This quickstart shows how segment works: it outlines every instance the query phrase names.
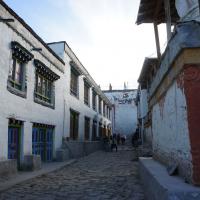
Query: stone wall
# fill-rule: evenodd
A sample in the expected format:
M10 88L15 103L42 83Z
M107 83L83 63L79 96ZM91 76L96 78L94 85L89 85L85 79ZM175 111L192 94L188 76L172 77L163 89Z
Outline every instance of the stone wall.
M9 177L7 176L13 175L17 173L17 161L15 160L8 160L4 161L1 161L0 164L0 177L5 177L3 176Z
M71 141L67 141L63 143L63 148L61 149L64 149L69 152L68 154L70 159L71 158L77 158L81 157L86 156L97 151L102 150L102 142L100 141L93 141L83 142Z

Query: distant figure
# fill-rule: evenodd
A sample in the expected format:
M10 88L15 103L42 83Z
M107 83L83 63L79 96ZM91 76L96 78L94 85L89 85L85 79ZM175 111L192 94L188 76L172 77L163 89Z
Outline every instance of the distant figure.
M117 147L117 138L116 134L112 134L114 135L111 137L111 151L112 151L114 147L116 149L116 153L118 148Z
M122 145L124 145L126 140L126 135L122 135L124 136L121 136L121 141Z
M138 145L139 134L139 130L138 127L132 137L132 145L135 147L139 146Z
M121 137L119 133L117 135L117 143L119 146L121 138Z

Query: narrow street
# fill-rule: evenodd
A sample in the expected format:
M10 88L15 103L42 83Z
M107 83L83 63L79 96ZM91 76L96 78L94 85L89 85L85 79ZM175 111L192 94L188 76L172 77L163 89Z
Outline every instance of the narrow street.
M42 199L40 200L49 199L47 200L56 199L66 199L73 200L75 199L88 200L92 199L97 200L111 199L116 200L126 200L130 199L135 200L143 200L144 197L138 174L138 163L135 159L135 152L127 147L123 148L121 147L118 152L106 152L100 151L80 159L75 163L60 170L28 181L18 185L0 194L0 199L4 200L15 199Z

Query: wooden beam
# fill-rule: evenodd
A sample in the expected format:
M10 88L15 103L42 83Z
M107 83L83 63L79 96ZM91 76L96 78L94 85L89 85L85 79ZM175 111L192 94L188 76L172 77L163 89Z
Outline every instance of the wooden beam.
M159 39L158 26L155 22L154 25L154 31L155 35L156 47L158 60L160 60L161 56L160 43Z
M168 0L164 0L165 14L166 20L167 24L166 22L167 36L167 40L169 41L171 37L171 16L170 5L170 1Z

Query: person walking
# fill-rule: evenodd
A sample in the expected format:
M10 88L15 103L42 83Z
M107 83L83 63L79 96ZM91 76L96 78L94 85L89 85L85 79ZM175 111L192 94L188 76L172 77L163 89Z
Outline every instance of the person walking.
M111 144L111 153L114 147L116 149L116 153L118 149L117 144L117 139L116 134L113 134Z

